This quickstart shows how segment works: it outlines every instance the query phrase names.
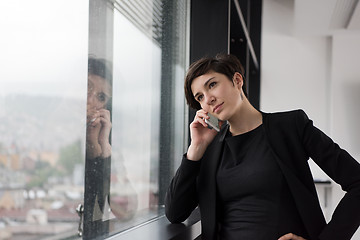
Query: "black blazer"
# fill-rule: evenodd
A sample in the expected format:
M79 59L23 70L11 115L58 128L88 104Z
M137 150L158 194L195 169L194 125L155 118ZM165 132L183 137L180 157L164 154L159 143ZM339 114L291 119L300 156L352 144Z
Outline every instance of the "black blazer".
M289 186L299 212L311 240L350 240L360 224L360 164L322 132L318 128L314 127L312 122L302 110L295 111L278 113L263 113L263 122L268 142L273 152L277 162ZM217 239L216 204L216 173L223 146L223 141L228 128L226 124L214 139L207 149L202 159L197 162L187 160L185 154L180 166L172 180L166 195L165 204L166 215L170 222L177 223L185 221L194 209L199 206L201 214L202 234L202 239ZM341 186L343 190L347 192L337 207L330 222L326 223L319 203L313 179L308 163L309 158L313 159L316 164L330 177Z

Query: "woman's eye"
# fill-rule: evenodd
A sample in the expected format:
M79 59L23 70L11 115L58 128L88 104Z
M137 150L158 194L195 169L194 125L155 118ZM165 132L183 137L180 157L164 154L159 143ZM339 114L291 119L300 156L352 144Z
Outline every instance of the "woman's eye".
M98 99L100 102L104 102L106 99L106 98L105 94L101 93L99 94L98 95Z
M203 95L199 95L201 96L198 96L197 100L200 102L203 98Z
M211 88L215 86L216 84L216 82L212 82L209 84L209 88Z

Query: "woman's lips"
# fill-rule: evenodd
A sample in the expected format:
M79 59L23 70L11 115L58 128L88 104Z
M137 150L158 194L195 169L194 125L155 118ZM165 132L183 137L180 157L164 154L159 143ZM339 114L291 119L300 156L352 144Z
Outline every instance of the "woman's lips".
M221 107L222 107L223 103L220 104L216 106L215 107L213 110L214 113L218 113L216 112L220 111Z

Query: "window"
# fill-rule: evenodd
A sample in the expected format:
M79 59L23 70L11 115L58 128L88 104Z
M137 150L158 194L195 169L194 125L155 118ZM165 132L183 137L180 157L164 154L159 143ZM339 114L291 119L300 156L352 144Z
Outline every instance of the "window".
M3 32L0 42L2 72L0 98L0 220L1 238L39 239L51 236L60 239L76 237L80 218L75 208L80 204L84 205L83 222L83 236L87 239L109 236L162 215L164 194L185 146L185 109L183 89L183 79L187 63L188 1L155 0L139 1L106 0L70 1L21 0L0 2L0 25ZM100 137L101 129L96 130L101 121L111 128Z
M79 218L75 210L77 204L82 203L84 180L84 154L86 98L88 18L88 1L54 1L37 0L33 1L0 1L0 26L2 33L0 44L1 83L0 102L0 239L38 239L54 235L61 237L65 233L76 233Z

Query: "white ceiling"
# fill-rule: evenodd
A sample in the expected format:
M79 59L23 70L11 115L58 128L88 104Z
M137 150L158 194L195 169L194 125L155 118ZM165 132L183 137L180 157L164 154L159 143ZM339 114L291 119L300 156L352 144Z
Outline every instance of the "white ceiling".
M305 35L329 35L355 32L360 33L360 5L359 0L295 0L294 8L295 16L294 22L296 34Z

